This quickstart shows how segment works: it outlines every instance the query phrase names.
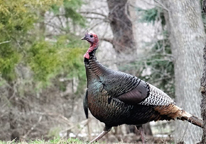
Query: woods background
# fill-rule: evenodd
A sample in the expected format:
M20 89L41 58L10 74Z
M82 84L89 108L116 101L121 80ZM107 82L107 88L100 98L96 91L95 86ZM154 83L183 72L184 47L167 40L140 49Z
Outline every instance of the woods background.
M89 46L87 43L80 40L87 30L97 33L101 41L97 57L100 62L110 68L126 72L136 76L154 85L163 90L174 99L179 106L194 115L201 117L201 102L200 81L203 71L203 50L205 43L205 16L202 11L202 1L198 0L181 0L177 1L173 0L164 1L150 0L123 0L119 1L115 0L95 0L91 1L87 0L43 0L39 1L31 0L20 0L16 1L8 0L0 0L0 53L0 140L8 141L14 139L19 140L50 139L54 137L59 137L64 138L73 137L85 141L91 140L93 136L102 130L103 125L90 115L87 121L83 112L82 100L86 87L86 79L83 59L83 55ZM155 143L164 142L174 142L196 143L202 140L202 130L185 122L164 122L151 123L144 126L148 141L150 140ZM127 126L123 125L112 130L108 136L102 141L116 142L120 141L127 142L138 142L141 136L137 135L133 126ZM202 78L202 84L206 80ZM203 144L205 138L203 134Z

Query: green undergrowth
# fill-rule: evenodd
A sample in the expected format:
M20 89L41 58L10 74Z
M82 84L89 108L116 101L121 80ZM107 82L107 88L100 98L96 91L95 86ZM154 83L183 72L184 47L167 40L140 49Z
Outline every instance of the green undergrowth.
M43 140L37 140L25 142L21 142L9 141L0 141L0 144L85 144L87 143L79 140L80 139L75 139L71 138L67 139L55 138L47 141Z

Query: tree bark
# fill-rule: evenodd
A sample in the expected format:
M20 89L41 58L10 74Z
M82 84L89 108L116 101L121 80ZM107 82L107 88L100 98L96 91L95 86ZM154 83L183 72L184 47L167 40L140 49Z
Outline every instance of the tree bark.
M199 91L200 87L199 82L201 77L203 60L202 57L202 50L204 46L204 36L205 38L203 24L201 16L200 1L192 0L162 0L161 5L165 8L168 15L167 23L168 29L170 36L170 40L172 49L172 53L174 58L175 74L175 92L177 104L179 106L190 113L199 117L200 117L200 111L201 95ZM177 121L175 127L175 131L174 135L176 143L184 141L185 143L189 143L193 144L200 141L202 133L202 129L195 126L186 122Z
M107 0L107 2L109 10L109 14L110 26L112 30L113 36L113 38L112 43L115 50L118 54L118 58L121 59L128 59L134 56L134 58L137 58L136 49L137 51L136 44L134 37L133 25L131 20L130 19L130 12L128 4L127 6L128 0L120 0L122 1L116 0ZM152 133L151 128L149 123L143 125L143 128L146 135L152 135ZM127 126L127 132L134 132L134 130L135 126Z
M202 99L201 108L201 112L203 119L204 123L203 121L204 125L202 138L202 142L200 143L205 144L206 144L206 44L205 44L203 57L204 59L204 64L203 68L204 66L203 74L201 80L201 87Z
M133 31L133 27L132 22L129 17L129 9L127 3L128 0L120 0L122 1L116 0L107 0L107 2L109 10L109 16L110 24L113 34L113 45L117 53L123 52L126 53L130 53L135 50L135 43Z
M202 95L201 108L201 113L203 120L204 125L202 139L201 143L204 144L206 144L206 42L205 45L203 52L203 63L204 61L203 68L203 72L201 80L201 91ZM206 16L206 0L203 0L202 3L202 7L205 18Z

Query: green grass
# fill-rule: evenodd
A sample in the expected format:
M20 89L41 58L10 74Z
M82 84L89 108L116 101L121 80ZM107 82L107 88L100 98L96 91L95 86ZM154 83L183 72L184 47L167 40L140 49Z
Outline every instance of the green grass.
M83 142L77 139L70 138L68 139L55 138L47 141L43 140L37 140L25 142L21 142L7 141L0 141L0 144L83 144L86 142Z

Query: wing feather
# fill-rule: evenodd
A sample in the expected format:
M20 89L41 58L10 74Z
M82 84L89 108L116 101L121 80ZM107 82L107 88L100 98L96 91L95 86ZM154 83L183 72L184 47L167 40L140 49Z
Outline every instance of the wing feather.
M83 100L83 106L86 117L87 119L88 117L88 91L87 89Z

